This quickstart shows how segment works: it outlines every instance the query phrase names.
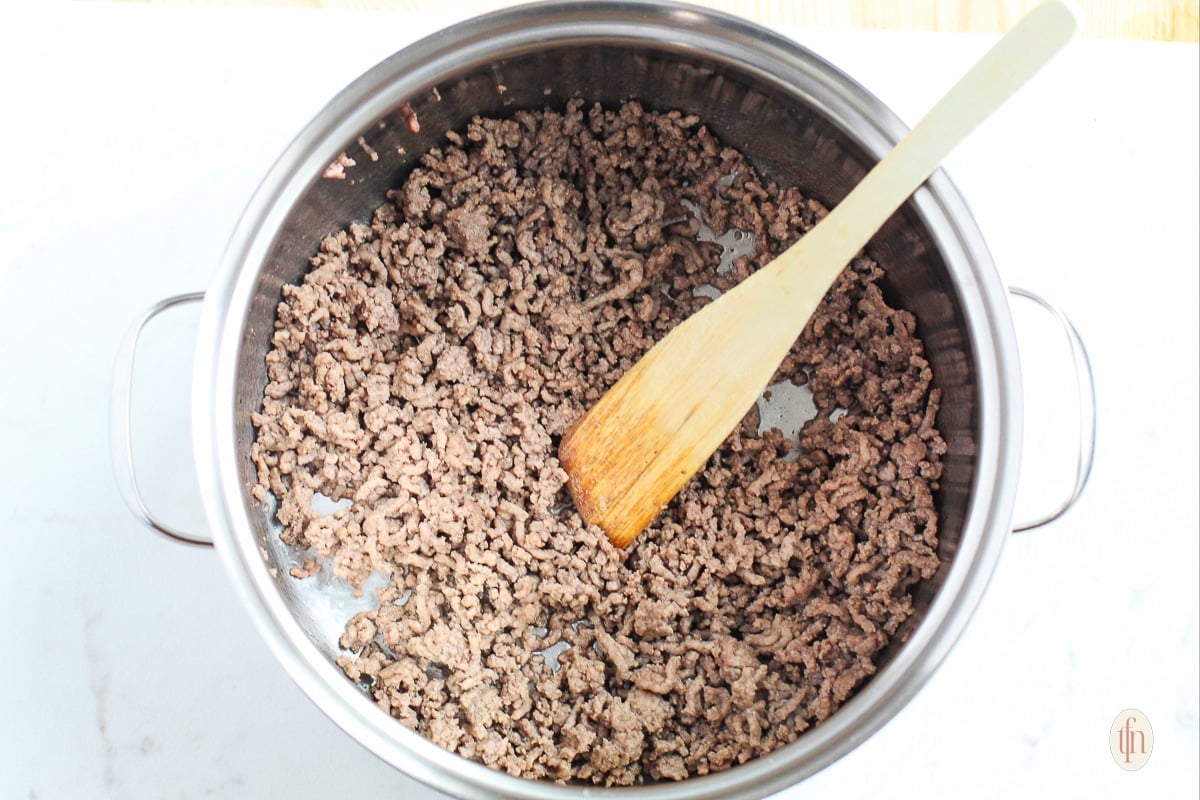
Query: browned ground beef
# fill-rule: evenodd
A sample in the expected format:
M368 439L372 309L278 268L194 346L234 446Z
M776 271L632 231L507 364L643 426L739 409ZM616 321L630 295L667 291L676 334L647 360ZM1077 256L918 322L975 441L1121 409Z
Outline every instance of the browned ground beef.
M653 342L708 300L695 287L727 288L783 250L825 212L798 192L763 182L739 153L720 144L694 116L649 113L634 103L612 111L573 103L563 112L520 112L503 121L478 119L432 152L366 223L327 236L302 283L283 289L255 446L260 500L275 496L285 541L312 551L355 586L377 570L392 576L376 610L349 620L339 664L395 718L450 750L520 776L613 785L703 775L767 754L827 717L876 670L873 660L912 611L910 590L937 570L937 517L933 500L945 446L934 425L938 399L911 314L888 306L877 283L883 272L869 257L855 258L806 329L776 377L810 385L820 412L802 429L798 453L778 430L759 435L754 411L659 518L624 552L572 509L555 449L561 435ZM698 204L713 230L741 229L755 236L754 254L718 275L719 245L700 242L684 202ZM316 492L353 503L328 517L309 504ZM301 580L318 568L312 560L293 574Z

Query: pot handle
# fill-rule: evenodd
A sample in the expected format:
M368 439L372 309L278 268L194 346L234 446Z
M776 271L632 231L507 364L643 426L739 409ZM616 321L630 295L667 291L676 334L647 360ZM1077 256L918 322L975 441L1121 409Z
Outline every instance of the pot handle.
M1032 520L1017 523L1013 527L1013 533L1021 533L1042 527L1058 519L1072 507L1081 495L1089 479L1094 460L1096 439L1096 407L1095 384L1091 364L1085 347L1076 327L1062 310L1034 292L1023 288L1009 287L1009 294L1034 302L1055 318L1068 342L1076 380L1079 409L1078 453L1076 459L1074 484L1070 495L1051 511Z
M193 292L165 298L146 309L129 329L120 345L114 370L110 403L110 451L114 473L120 493L128 507L143 524L172 541L190 545L213 547L212 540L180 530L156 517L147 506L139 488L133 459L131 413L132 382L138 344L145 326L158 315L176 306L200 302L204 297L204 292Z

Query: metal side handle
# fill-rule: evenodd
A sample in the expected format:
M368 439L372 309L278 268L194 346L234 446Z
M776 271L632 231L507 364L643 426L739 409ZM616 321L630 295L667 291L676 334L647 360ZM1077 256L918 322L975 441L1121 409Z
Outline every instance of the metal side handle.
M1096 403L1094 378L1089 357L1078 331L1068 317L1057 307L1036 293L1022 288L1010 287L1008 291L1013 295L1034 302L1053 316L1068 342L1076 381L1079 410L1078 450L1075 465L1075 474L1073 487L1068 497L1050 511L1032 520L1013 525L1013 533L1021 533L1047 525L1064 515L1077 501L1087 484L1094 461L1096 433Z
M131 409L132 384L138 345L146 325L157 316L177 306L200 302L204 299L204 292L194 292L165 298L146 309L130 328L123 339L118 352L114 371L110 404L110 450L114 472L119 491L128 507L143 524L172 541L184 544L211 547L211 539L180 530L156 517L149 509L139 488L133 455Z

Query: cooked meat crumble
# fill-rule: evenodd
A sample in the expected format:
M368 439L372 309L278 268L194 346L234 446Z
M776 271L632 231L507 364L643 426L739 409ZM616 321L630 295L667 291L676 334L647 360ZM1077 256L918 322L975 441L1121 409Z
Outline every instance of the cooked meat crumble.
M347 621L339 665L396 719L448 749L514 775L616 786L716 772L777 749L827 717L874 673L876 657L912 612L911 590L938 569L936 491L945 445L935 426L939 397L911 313L888 306L880 287L881 267L864 255L851 262L783 363L775 379L809 386L818 412L793 443L776 428L760 433L755 410L633 546L618 551L572 508L555 450L562 434L639 356L681 320L779 253L825 214L818 203L761 179L741 153L722 145L694 115L649 112L634 102L612 110L573 102L564 111L521 111L506 119L477 119L431 152L365 223L325 237L301 283L283 287L254 449L260 501L274 496L283 539L358 587L375 571L391 576L375 610ZM753 252L725 264L715 236L699 236L702 222L719 234L736 228L753 236ZM315 493L350 504L324 516L312 508ZM321 567L311 559L293 577L303 579Z

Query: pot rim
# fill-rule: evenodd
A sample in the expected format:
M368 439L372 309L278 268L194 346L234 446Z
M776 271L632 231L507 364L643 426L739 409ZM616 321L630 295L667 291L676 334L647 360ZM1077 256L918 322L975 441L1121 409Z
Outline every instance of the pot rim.
M721 772L684 781L609 790L520 779L451 753L390 718L348 680L310 640L287 607L263 563L246 515L245 486L239 478L235 430L236 365L255 281L286 215L312 180L356 134L420 88L467 64L554 42L669 43L734 59L784 84L816 79L824 92L814 103L874 158L882 157L908 130L890 110L845 73L793 41L742 19L680 3L637 1L585 3L550 2L512 8L459 23L412 44L376 65L334 97L283 151L250 200L232 234L202 308L193 382L193 436L204 505L217 549L239 597L272 652L299 687L331 720L386 762L435 789L461 797L579 798L633 792L660 800L765 796L810 776L860 745L905 706L939 665L965 627L986 589L1008 534L1015 494L1021 436L1021 388L1015 336L1003 286L965 201L944 171L938 171L910 200L939 245L955 280L979 381L977 466L957 554L925 617L900 652L833 715L784 748Z

